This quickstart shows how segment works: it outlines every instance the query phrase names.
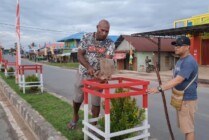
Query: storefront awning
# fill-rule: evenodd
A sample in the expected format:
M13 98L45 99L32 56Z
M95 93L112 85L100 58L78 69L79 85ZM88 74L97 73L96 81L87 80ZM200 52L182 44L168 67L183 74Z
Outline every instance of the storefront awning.
M70 56L71 55L70 51L69 53L58 54L57 56Z
M126 57L126 53L115 53L113 59L125 59Z

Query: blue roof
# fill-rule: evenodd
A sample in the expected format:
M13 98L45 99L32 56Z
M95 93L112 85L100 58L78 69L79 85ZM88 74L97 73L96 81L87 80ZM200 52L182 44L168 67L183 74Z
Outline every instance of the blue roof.
M73 34L64 38L63 38L59 40L56 41L58 42L63 42L73 40L80 40L82 37L86 32L78 32L80 33ZM114 43L119 37L120 36L113 35L109 35L108 38L112 40Z
M86 32L78 32L80 33L73 34L64 38L63 38L59 40L56 41L58 42L63 42L73 40L80 40L81 38L85 33Z
M119 37L120 36L113 35L109 35L108 38L112 40L114 43Z

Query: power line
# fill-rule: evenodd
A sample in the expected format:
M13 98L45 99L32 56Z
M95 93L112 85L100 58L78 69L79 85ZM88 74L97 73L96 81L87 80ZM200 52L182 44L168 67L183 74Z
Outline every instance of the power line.
M37 27L27 26L21 25L20 27L28 29L38 30L47 31L61 33L69 33L69 32L57 30L42 28ZM1 25L9 26L12 27L10 26L15 27L15 25L14 24L4 23L0 22ZM72 33L77 31L70 31Z

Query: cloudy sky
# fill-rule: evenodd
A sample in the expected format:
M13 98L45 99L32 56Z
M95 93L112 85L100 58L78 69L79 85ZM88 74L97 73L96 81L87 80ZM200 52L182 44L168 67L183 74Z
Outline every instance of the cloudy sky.
M20 0L20 11L21 33L21 44L25 49L32 42L43 45L45 41L47 43L53 43L57 40L72 34L82 31L89 32L96 31L96 26L99 20L104 19L108 19L111 25L110 34L111 35L130 34L149 31L172 28L174 20L182 19L201 14L208 13L209 7L209 0ZM5 48L9 48L14 47L14 42L16 41L15 24L16 0L0 0L0 44Z

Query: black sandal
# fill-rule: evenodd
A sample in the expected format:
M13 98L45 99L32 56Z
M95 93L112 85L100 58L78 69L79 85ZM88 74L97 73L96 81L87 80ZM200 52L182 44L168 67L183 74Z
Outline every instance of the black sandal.
M77 125L77 122L72 121L67 124L67 128L70 130L72 130L76 129Z

